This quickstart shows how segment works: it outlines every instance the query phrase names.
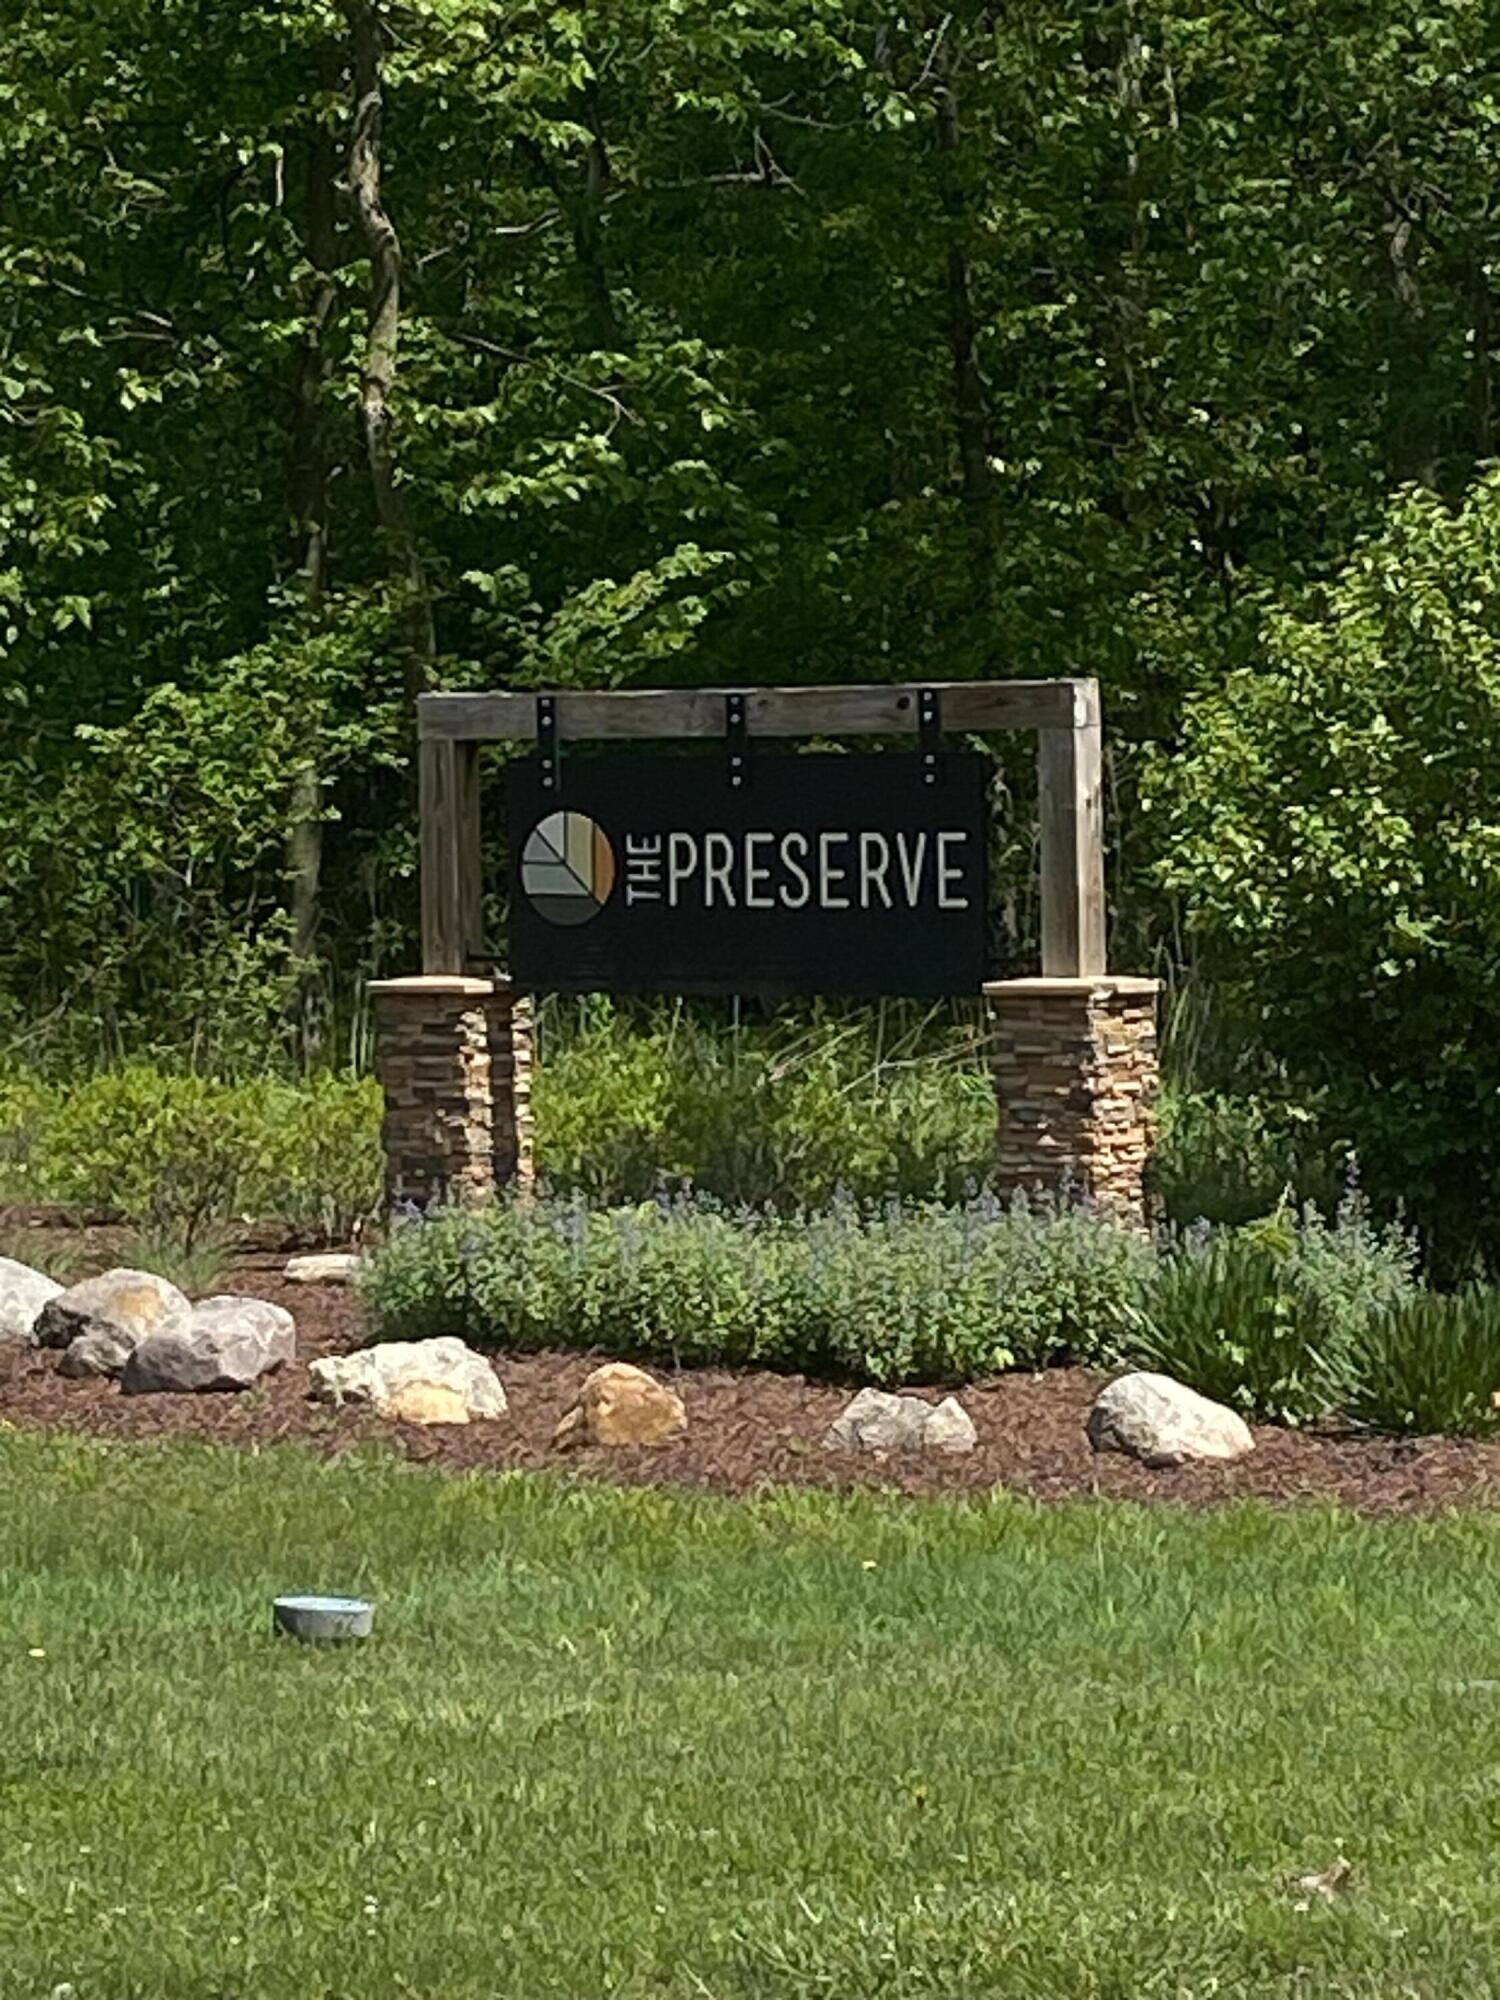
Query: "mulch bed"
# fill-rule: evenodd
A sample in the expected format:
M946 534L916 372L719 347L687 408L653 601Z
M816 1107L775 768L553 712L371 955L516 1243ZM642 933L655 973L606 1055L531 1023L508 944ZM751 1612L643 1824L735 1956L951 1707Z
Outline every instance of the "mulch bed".
M1115 1455L1094 1456L1085 1439L1084 1418L1103 1378L1081 1368L1003 1377L962 1391L980 1440L972 1455L876 1459L823 1451L820 1439L852 1391L762 1371L690 1370L672 1378L689 1408L688 1434L660 1448L554 1452L553 1429L598 1355L551 1353L495 1357L511 1406L507 1420L444 1430L392 1424L353 1410L330 1411L307 1401L306 1361L357 1347L364 1335L358 1304L346 1288L287 1285L280 1255L260 1254L240 1263L222 1285L286 1305L298 1320L299 1364L243 1395L123 1397L113 1382L67 1380L57 1374L55 1353L23 1352L10 1378L0 1383L0 1422L129 1440L188 1437L247 1447L294 1440L331 1456L372 1439L451 1472L559 1469L570 1475L739 1495L777 1484L837 1489L871 1484L913 1495L977 1493L999 1486L1049 1502L1081 1495L1196 1505L1251 1498L1277 1503L1329 1501L1377 1514L1420 1513L1500 1503L1500 1443L1336 1437L1260 1427L1254 1453L1238 1464L1153 1472Z

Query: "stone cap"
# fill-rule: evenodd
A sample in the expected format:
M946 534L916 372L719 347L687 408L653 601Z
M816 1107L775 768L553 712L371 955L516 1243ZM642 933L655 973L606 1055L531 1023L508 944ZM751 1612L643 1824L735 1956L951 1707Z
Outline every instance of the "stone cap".
M510 991L511 983L507 976L501 975L491 978L481 978L454 974L436 974L370 981L367 988L370 993L421 996L452 996L482 998L497 992Z
M1096 993L1129 996L1154 996L1162 990L1163 982L1154 978L1107 974L1099 974L1083 977L1032 977L983 983L981 991L986 998L1066 996L1083 996Z

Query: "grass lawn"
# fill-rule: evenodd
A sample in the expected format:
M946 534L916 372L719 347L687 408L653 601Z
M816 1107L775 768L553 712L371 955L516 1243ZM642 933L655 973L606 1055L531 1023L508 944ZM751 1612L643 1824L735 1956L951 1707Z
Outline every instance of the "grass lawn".
M1375 1995L1457 2000L1500 1992L1500 1517L1377 1525L1330 1514L1188 1513L791 1495L747 1505L513 1477L451 1481L379 1454L328 1467L298 1453L135 1447L0 1433L0 1995L268 2000L543 2000L912 2000ZM268 1600L278 1589L365 1589L379 1601L376 1641L326 1653L270 1638ZM1284 1878L1345 1853L1359 1878L1345 1902L1298 1911Z

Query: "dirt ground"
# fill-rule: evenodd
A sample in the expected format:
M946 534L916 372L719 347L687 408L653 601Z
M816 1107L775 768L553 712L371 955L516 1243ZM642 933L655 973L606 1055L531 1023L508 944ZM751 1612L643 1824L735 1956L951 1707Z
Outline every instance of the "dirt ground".
M1251 1497L1277 1503L1335 1501L1372 1513L1424 1513L1500 1502L1500 1443L1375 1439L1258 1428L1254 1453L1237 1464L1152 1472L1118 1456L1095 1457L1085 1438L1085 1416L1103 1377L1081 1368L1003 1377L961 1391L980 1438L972 1455L875 1459L823 1450L820 1439L851 1393L849 1388L759 1371L685 1370L672 1377L689 1410L687 1435L659 1448L554 1452L551 1432L598 1355L553 1352L495 1356L511 1412L500 1422L443 1430L394 1425L353 1410L331 1411L308 1401L306 1363L318 1355L354 1348L364 1336L358 1303L347 1288L290 1286L281 1275L285 1256L265 1250L242 1257L218 1287L283 1303L298 1321L298 1364L241 1395L123 1397L115 1383L63 1379L54 1353L24 1352L0 1387L0 1422L137 1440L187 1436L246 1447L294 1440L331 1455L378 1438L416 1459L451 1471L563 1468L568 1474L740 1495L770 1484L837 1488L871 1483L913 1494L962 1494L1001 1486L1048 1501L1080 1494L1199 1505Z

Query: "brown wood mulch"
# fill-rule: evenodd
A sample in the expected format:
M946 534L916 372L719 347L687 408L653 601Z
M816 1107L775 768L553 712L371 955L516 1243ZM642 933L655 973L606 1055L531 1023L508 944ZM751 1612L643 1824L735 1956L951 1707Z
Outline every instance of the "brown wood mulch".
M345 1288L293 1286L283 1281L280 1255L247 1257L221 1285L287 1305L299 1324L298 1364L243 1395L123 1397L115 1383L63 1379L54 1353L24 1352L0 1388L0 1424L83 1432L119 1441L187 1437L247 1447L294 1441L329 1455L378 1439L414 1459L453 1472L554 1469L578 1476L735 1495L779 1484L834 1489L871 1484L913 1495L974 1494L999 1486L1049 1502L1080 1495L1197 1505L1252 1498L1275 1503L1337 1502L1373 1514L1432 1514L1456 1506L1492 1506L1500 1502L1500 1442L1351 1438L1259 1427L1255 1452L1237 1464L1153 1472L1122 1458L1091 1453L1083 1421L1103 1377L1081 1368L1003 1377L961 1392L978 1430L979 1447L970 1455L873 1459L824 1451L819 1440L852 1391L764 1371L667 1370L688 1406L689 1430L683 1438L658 1448L555 1452L551 1434L586 1373L603 1357L571 1353L496 1356L511 1411L501 1422L438 1430L391 1424L353 1410L333 1412L308 1401L306 1361L359 1345L363 1334L358 1303Z

